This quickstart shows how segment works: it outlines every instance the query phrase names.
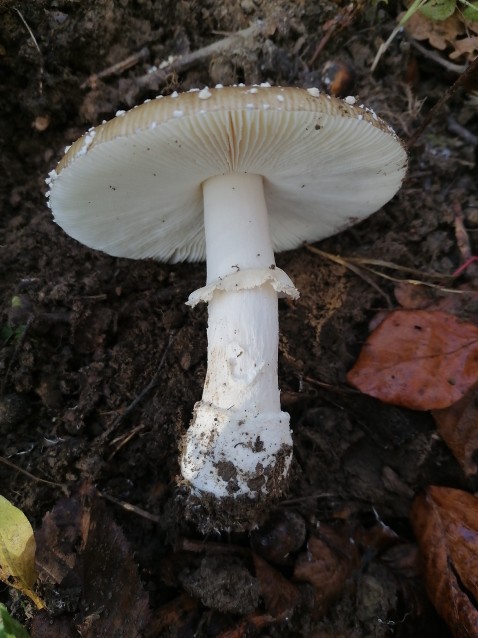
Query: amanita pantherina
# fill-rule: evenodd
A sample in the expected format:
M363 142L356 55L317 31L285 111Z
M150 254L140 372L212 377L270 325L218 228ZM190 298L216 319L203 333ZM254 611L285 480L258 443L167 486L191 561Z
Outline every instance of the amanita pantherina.
M329 236L367 216L387 202L400 187L406 168L406 153L393 131L368 108L354 106L355 99L337 100L315 90L264 86L204 89L150 101L91 130L72 145L50 177L50 204L56 222L77 241L115 256L157 259L170 262L207 260L207 285L191 294L188 303L193 306L202 300L209 304L208 343L208 367L202 400L198 402L182 448L181 469L194 497L218 511L241 503L251 508L277 497L284 486L293 451L288 414L281 411L277 375L278 323L277 295L296 298L298 294L288 275L275 266L274 253Z

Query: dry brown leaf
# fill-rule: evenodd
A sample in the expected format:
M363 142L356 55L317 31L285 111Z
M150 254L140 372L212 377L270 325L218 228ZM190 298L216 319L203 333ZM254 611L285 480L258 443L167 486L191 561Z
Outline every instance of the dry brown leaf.
M428 40L431 46L436 49L442 51L448 48L452 50L449 55L450 58L456 58L466 53L470 61L476 54L478 47L478 43L472 34L476 32L477 23L465 23L461 20L458 11L445 20L430 20L417 10L406 23L404 27L408 34L414 39L419 41Z
M445 619L455 638L476 638L478 634L478 611L476 604L478 597L477 567L478 563L478 499L468 493L443 487L431 486L422 494L416 498L411 511L411 519L424 562L424 573L428 594L439 614Z
M226 630L217 636L217 638L244 638L247 636L255 636L259 630L274 623L275 619L266 614L253 613L248 616L237 624L234 628Z
M358 551L356 545L348 533L341 534L325 523L321 523L317 535L309 537L306 551L298 556L294 569L294 580L311 584L315 591L315 617L319 618L324 615L330 603L339 596L347 580L351 575L358 564Z
M464 25L455 14L444 20L438 21L430 20L417 10L410 18L404 26L407 33L413 38L417 40L428 40L435 49L441 50L445 50L448 46L452 46L458 36L462 34L464 30Z
M259 591L267 613L276 618L286 618L289 616L300 601L300 593L297 587L287 580L283 575L255 553L252 554L254 563L255 571L259 584Z
M118 638L134 638L140 636L148 620L148 597L139 578L133 555L121 530L114 522L93 488L85 485L77 498L63 499L57 503L51 512L46 515L41 529L37 534L37 549L36 564L40 581L55 586L61 605L56 611L76 611L75 625L83 638L95 638L102 635L114 635ZM56 630L57 619L53 619L51 624L52 636ZM32 633L33 638L44 635Z
M475 56L478 51L478 35L473 37L469 37L458 39L454 42L454 51L450 53L450 58L454 59L458 58L464 54L468 54L468 57L471 58Z
M415 285L405 282L401 282L394 288L394 294L396 299L402 308L410 310L424 309L445 312L470 321L474 323L478 323L478 291L475 282L460 284L462 285L456 287L456 291L460 291L460 294L449 294L422 286Z
M434 410L432 414L437 425L438 432L452 452L467 475L472 476L478 472L478 466L475 458L478 447L478 385L474 385L463 398L451 406L441 410Z
M281 565L290 563L291 559L290 554L297 551L303 546L306 536L306 526L303 517L297 512L285 510L280 510L271 514L263 526L257 529L252 531L250 537L252 549L263 558L269 562Z
M478 380L478 327L468 322L461 322L455 317L445 312L420 310L396 310L388 315L385 319L369 337L362 349L358 360L346 377L349 383L360 390L384 402L419 410L428 410L445 408L460 400Z
M159 607L154 613L153 619L148 626L145 634L146 638L156 638L163 635L173 635L179 638L185 636L192 636L198 623L199 613L199 601L191 597L183 591L179 596ZM168 634L162 633L167 631Z

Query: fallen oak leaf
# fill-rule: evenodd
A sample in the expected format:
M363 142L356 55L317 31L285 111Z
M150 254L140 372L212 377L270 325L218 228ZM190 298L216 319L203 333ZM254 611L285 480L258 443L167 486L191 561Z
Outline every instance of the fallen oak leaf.
M478 465L475 458L478 447L478 384L474 385L465 395L462 399L447 408L432 411L432 415L436 423L438 432L460 464L463 470L467 476L475 476L478 471Z
M476 604L478 597L478 582L476 576L476 570L478 554L478 499L467 493L459 490L435 486L431 486L414 500L411 512L411 520L423 559L425 580L428 594L434 606L447 623L455 638L476 638L478 634L478 611Z
M446 408L461 399L478 380L478 327L468 322L460 322L455 316L439 311L415 310L395 310L389 314L371 334L364 345L356 363L347 375L348 382L359 390L384 402L418 410L428 410Z

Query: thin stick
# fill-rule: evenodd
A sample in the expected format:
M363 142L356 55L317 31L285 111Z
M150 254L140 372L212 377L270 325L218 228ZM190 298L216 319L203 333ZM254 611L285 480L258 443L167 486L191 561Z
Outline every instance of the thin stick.
M440 55L433 51L427 49L411 38L410 40L411 45L425 57L431 60L440 65L449 71L454 72L460 74L466 71L467 67L466 65L458 65L451 62L445 59Z
M36 481L40 482L57 487L64 487L67 485L64 483L60 483L47 480L36 476L18 466L4 457L0 456L0 462L23 474Z
M407 143L407 149L410 150L416 143L439 110L447 103L460 87L468 81L472 75L478 71L478 56L477 56L451 86L447 89L443 95L430 110L424 119L421 125L409 139Z
M90 88L95 88L98 81L109 77L113 75L118 75L134 66L141 61L148 59L150 52L147 47L143 47L140 51L134 53L123 60L110 66L100 72L90 75L80 86L81 89Z
M309 245L305 247L310 251L328 259L333 262L345 267L361 278L369 285L373 288L382 296L383 296L389 308L393 306L389 295L384 291L372 280L355 265L351 263L347 260L339 256L328 253Z
M472 146L478 146L478 135L474 134L463 126L458 123L452 116L448 116L447 120L448 128L450 132L454 133L460 137L468 144Z
M107 460L111 461L114 456L118 453L120 449L126 445L136 434L144 428L144 424L140 424L132 430L121 437L118 437L112 441L111 441L110 445L118 444L110 455Z
M42 95L43 91L43 79L44 75L43 58L40 48L33 32L18 8L14 6L13 8L19 16L21 20L26 28L38 52L39 56L40 77L39 78L39 94Z
M148 87L157 89L167 83L168 77L186 70L199 62L203 62L208 57L244 46L246 39L257 39L267 37L276 31L269 21L257 21L249 27L243 30L239 31L211 44L192 52L179 57L170 63L160 68L155 69L137 79L136 84L142 88Z
M156 523L160 523L160 517L149 513L149 512L132 504L118 499L105 493L97 491L98 495L103 498L120 506L125 510L136 514L144 518Z
M376 259L356 258L345 258L322 251L314 246L306 245L305 247L311 252L315 253L336 263L338 263L347 267L376 288L373 282L360 273L359 269L352 266L355 265L364 269L375 275L396 283L406 283L412 285L429 287L437 290L441 292L456 294L478 294L477 292L473 291L450 289L434 283L413 279L405 279L391 276L372 268L367 264L375 264L379 266L400 270L407 272L417 273L424 277L449 279L453 280L458 276L454 273L451 275L443 275L436 273L422 273L413 269L399 266L395 264ZM384 294L382 290L378 289Z
M453 279L453 276L440 273L430 273L422 272L418 269L412 268L375 258L349 257L340 257L321 250L309 244L303 246L311 252L315 253L327 258L346 261L360 266L365 265L372 265L414 274L433 279Z

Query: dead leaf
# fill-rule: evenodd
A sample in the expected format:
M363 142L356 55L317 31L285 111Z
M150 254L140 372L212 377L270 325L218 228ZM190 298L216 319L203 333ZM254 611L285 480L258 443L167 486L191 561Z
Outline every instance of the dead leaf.
M469 37L458 39L454 42L454 51L448 56L452 59L458 58L464 54L468 54L468 58L471 59L478 51L478 35L473 37Z
M458 57L464 53L468 54L468 60L471 61L476 54L478 45L474 37L477 32L478 23L465 22L458 11L444 20L431 20L424 16L421 12L416 11L406 23L404 27L409 36L419 41L427 40L433 48L441 51L450 50L449 57L453 59Z
M418 286L405 282L401 282L394 288L394 295L401 307L405 309L424 309L445 312L478 324L478 293L475 282L461 284L454 289L461 292L457 294L446 293L422 286Z
M274 623L275 619L270 616L257 613L253 613L248 616L233 628L221 633L217 638L243 638L247 636L255 636L259 630L268 626Z
M478 471L478 466L475 458L478 447L478 383L465 394L462 399L447 408L433 411L432 415L437 425L438 432L460 464L465 473L469 476L475 475Z
M461 322L455 317L445 312L420 310L396 310L388 315L385 319L369 337L362 349L358 360L347 376L348 382L359 390L384 402L418 410L428 410L445 408L460 400L478 380L478 327L468 322Z
M35 569L35 557L36 545L32 527L24 513L5 498L0 495L0 578L6 585L16 588L29 597L39 609L44 608L44 603L33 590L37 577Z
M297 512L290 510L282 510L272 513L264 524L257 529L252 531L250 537L252 549L269 562L281 565L289 563L291 559L290 554L297 551L303 546L306 536L306 526L303 517Z
M475 603L478 598L477 562L478 558L478 499L463 491L442 487L432 486L416 498L411 511L411 520L424 562L425 581L430 598L438 612L448 624L455 638L476 638L478 634L478 610Z
M189 568L184 569L179 575L179 580L188 594L200 600L204 606L225 613L248 614L257 609L259 601L259 584L249 571L240 558L233 556L206 554L197 565L192 564Z
M300 601L300 593L297 587L259 556L254 553L252 555L255 569L256 577L259 583L259 592L264 604L266 612L277 619L288 618L292 613L294 609Z
M309 538L306 551L298 556L294 569L294 581L310 583L314 587L315 595L315 607L314 614L317 619L323 616L331 602L340 595L347 580L351 575L358 564L358 549L348 533L342 535L327 524L321 523L317 534Z
M195 629L198 623L199 607L199 601L195 599L184 592L172 600L158 608L154 613L153 618L146 630L145 634L146 638L156 638L167 631L171 635L181 638L194 635Z
M75 623L83 638L94 638L104 635L113 635L118 638L135 638L140 636L149 619L148 597L139 578L133 555L120 528L114 523L103 502L92 487L85 485L77 497L59 501L52 511L46 515L41 529L38 533L37 567L40 580L55 587L59 600L53 602L60 608L55 611L77 612ZM53 619L50 627L54 636L56 621L61 619ZM44 635L32 633L33 638Z
M31 626L31 634L32 638L78 638L78 633L76 630L73 619L71 619L64 617L52 619L50 615L47 612L43 611L34 616Z

